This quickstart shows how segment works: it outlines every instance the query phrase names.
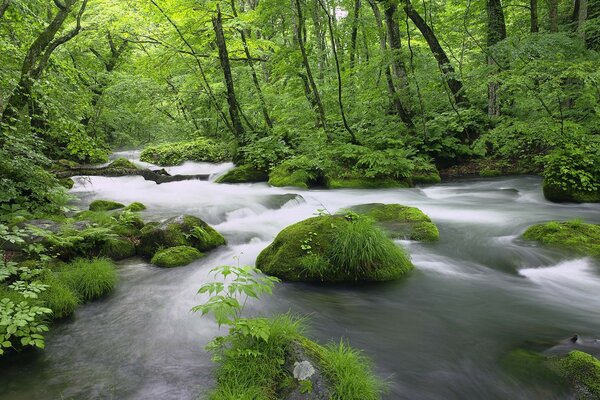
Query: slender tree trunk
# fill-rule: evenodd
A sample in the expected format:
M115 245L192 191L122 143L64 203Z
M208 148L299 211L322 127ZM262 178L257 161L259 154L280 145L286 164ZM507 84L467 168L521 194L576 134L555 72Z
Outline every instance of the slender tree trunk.
M232 124L233 130L239 144L241 145L245 144L244 129L240 118L237 99L235 93L234 84L227 47L222 24L222 14L219 6L217 3L217 16L212 18L212 22L216 37L216 43L218 48L220 64L223 72L227 91L227 100L229 108L229 112Z
M577 31L582 37L585 41L584 25L588 17L588 0L577 0L578 7L577 12Z
M498 67L494 58L492 57L491 52L494 45L506 38L506 29L504 15L502 7L501 0L487 0L487 14L488 18L487 29L487 42L489 54L488 55L488 64ZM491 117L495 117L499 116L501 111L498 96L499 82L495 81L491 81L488 85L488 115Z
M558 32L558 1L560 0L548 0L549 14L549 20L550 32Z
M536 0L530 0L530 32L535 33L539 32L538 11L538 1Z
M387 89L392 105L401 121L407 125L410 129L414 129L414 124L410 115L404 106L399 95L396 90L390 68L389 64L386 62L384 66L384 71L386 79ZM368 0L373 12L377 26L381 52L385 56L387 53L387 45L385 32L380 11L378 6L375 0Z
M0 4L0 19L2 18L9 7L11 3L11 0L2 0L2 1Z
M327 130L326 118L324 108L312 73L305 46L305 33L304 18L301 5L300 0L295 0L297 15L297 33L298 37L297 39L302 57L302 61L306 72L306 76L311 90L311 103L314 109L317 111L320 125L324 130ZM328 132L329 141L333 139L332 133Z
M1 118L0 123L11 125L14 124L20 112L27 106L31 96L34 83L41 77L53 52L60 46L77 36L81 29L81 18L86 8L88 0L84 0L77 15L77 22L75 28L61 36L56 38L65 21L70 14L78 0L67 0L62 3L57 2L58 11L49 24L35 40L29 48L22 65L20 79L15 89L9 98L6 105ZM30 110L38 110L39 106L31 106Z
M361 3L361 0L355 0L354 7L354 12L352 24L351 38L350 61L350 65L352 69L355 64L356 51L357 45L357 40L359 23Z
M401 55L401 43L399 25L397 19L397 4L390 2L385 2L384 10L386 26L387 26L387 34L390 47L392 54L392 69L395 75L400 81L400 85L403 91L408 88L408 81L406 68Z
M410 0L406 0L405 5L405 12L417 27L424 37L440 68L443 74L444 79L453 95L455 103L460 106L468 106L468 101L464 95L463 86L444 50L438 40L434 32L428 24L423 19L420 15L412 6Z
M241 36L245 54L248 60L248 64L251 70L252 79L259 98L264 119L269 129L273 129L273 125L268 111L263 93L261 89L257 74L254 66L244 30L240 29L239 31ZM238 19L238 15L235 4L235 0L231 0L231 4L233 15Z

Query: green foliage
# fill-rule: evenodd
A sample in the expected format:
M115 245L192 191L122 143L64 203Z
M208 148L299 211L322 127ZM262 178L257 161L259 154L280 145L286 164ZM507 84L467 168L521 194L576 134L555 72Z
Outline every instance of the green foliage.
M264 172L255 168L254 166L250 165L240 165L229 171L224 175L218 178L216 182L219 183L242 183L263 182L268 180L268 175Z
M95 200L90 204L89 209L91 211L109 211L117 209L123 208L126 206L125 205L114 201L106 200Z
M158 165L164 166L177 165L181 164L185 161L212 162L222 162L231 160L231 155L227 145L205 138L200 138L191 142L171 143L167 143L160 145L146 147L140 156L140 161L149 162Z
M239 149L239 154L244 163L250 165L257 170L267 172L280 163L292 155L292 151L281 138L274 136L266 136L255 141L250 144Z
M40 301L48 308L52 310L52 318L57 319L68 317L74 313L79 304L79 299L74 291L69 288L64 282L59 279L56 273L49 271L44 274L43 282L48 285L48 289L41 293L39 297Z
M33 306L26 301L16 303L8 298L0 298L0 356L6 352L6 349L16 348L29 346L43 349L45 345L43 333L49 330L43 323L44 316L49 314L53 311L45 307Z
M203 254L195 248L188 246L177 246L158 251L152 258L151 263L160 267L171 268L187 265L197 259L201 258Z
M124 211L136 212L140 212L146 210L146 206L143 204L139 202L134 202L125 207ZM123 215L125 214L120 214Z
M561 249L572 252L578 255L596 257L600 257L600 225L588 224L575 220L576 221L562 222L551 221L545 224L540 224L529 227L523 234L524 239L538 241L544 245Z
M79 259L62 267L56 277L77 295L81 302L87 302L105 296L113 290L117 282L117 274L115 265L109 259L95 259L91 260L83 259Z

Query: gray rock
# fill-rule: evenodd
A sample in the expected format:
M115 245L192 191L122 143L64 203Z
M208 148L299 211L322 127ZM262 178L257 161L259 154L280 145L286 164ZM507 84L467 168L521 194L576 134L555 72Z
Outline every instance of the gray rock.
M279 398L286 400L329 400L331 396L330 388L330 384L313 358L306 351L300 343L293 341L289 347L286 356L285 369L294 379L294 386L284 389ZM312 388L309 393L302 393L301 389L304 385L308 385ZM301 382L311 382L304 384Z

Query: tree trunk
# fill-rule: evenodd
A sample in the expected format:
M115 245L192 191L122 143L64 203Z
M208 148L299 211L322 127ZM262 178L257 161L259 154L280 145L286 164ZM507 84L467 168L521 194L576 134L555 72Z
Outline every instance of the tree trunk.
M216 37L216 44L218 48L220 64L223 72L227 91L227 99L231 121L234 133L239 144L241 145L245 144L244 133L244 129L239 115L237 99L235 93L234 84L226 42L222 25L222 16L219 5L217 5L217 16L212 18L212 21Z
M305 46L305 33L304 18L301 5L300 0L295 0L297 15L297 40L301 52L303 64L306 72L306 76L311 90L311 104L318 114L320 128L321 127L326 131L326 118L324 108L312 73ZM329 140L333 140L333 136L328 131L328 136Z
M535 33L539 32L538 11L538 7L537 0L530 0L530 32Z
M488 60L488 65L492 65L497 67L496 61L491 54L494 45L506 38L506 29L504 15L502 7L501 0L487 0L487 17L488 15L487 32ZM499 83L497 81L493 81L488 84L488 115L491 117L495 117L499 116L501 111L498 96Z
M577 8L577 31L582 37L585 42L585 33L583 27L588 17L588 0L579 0L576 2Z
M391 2L386 2L384 11L387 30L387 34L392 54L392 67L394 74L400 81L400 85L403 91L408 88L408 82L406 68L402 59L401 52L401 43L399 27L396 17L397 9L397 5Z
M350 64L351 68L354 68L355 62L357 42L358 31L360 12L361 4L361 0L355 0L354 8L354 12L352 24L351 39L350 60Z
M410 115L404 107L399 95L396 90L389 65L385 62L384 71L386 77L387 89L392 105L401 121L407 125L410 129L414 129L414 124ZM385 32L379 8L375 1L376 0L368 0L373 12L375 19L377 25L381 51L384 56L387 52L387 45Z
M248 64L251 70L252 79L259 98L264 119L269 129L273 129L273 125L268 111L263 93L261 89L257 74L254 66L244 30L240 28L239 33L240 33L244 49ZM231 0L231 4L233 15L238 19L238 15L235 4L235 0Z
M3 0L0 4L0 19L2 18L9 7L11 2L11 0Z
M463 86L444 50L440 44L434 32L428 24L423 19L420 15L412 6L410 0L406 0L405 5L405 12L417 27L424 37L440 68L443 74L444 79L453 95L455 103L460 106L468 106L468 101L464 95Z
M42 75L53 52L61 45L74 38L81 31L81 18L87 5L88 0L84 0L79 10L77 17L76 27L62 36L55 39L58 32L62 27L65 21L70 14L78 0L67 0L60 4L58 11L46 28L40 34L31 45L23 62L21 70L21 75L18 84L8 100L0 120L0 123L11 125L15 123L19 114L28 104L35 81L39 80ZM38 107L31 107L32 110Z
M558 32L558 0L548 0L549 14L549 18L550 32Z

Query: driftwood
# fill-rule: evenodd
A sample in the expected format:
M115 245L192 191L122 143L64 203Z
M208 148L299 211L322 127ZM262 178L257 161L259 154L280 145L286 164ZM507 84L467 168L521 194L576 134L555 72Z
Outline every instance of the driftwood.
M164 169L155 171L147 169L121 168L109 167L94 168L92 167L66 169L55 173L58 178L69 178L73 176L102 176L111 177L134 176L140 176L149 181L152 181L158 184L190 180L201 180L206 181L210 178L208 174L187 175L169 175Z

